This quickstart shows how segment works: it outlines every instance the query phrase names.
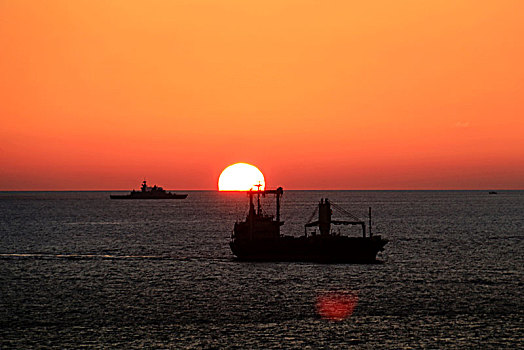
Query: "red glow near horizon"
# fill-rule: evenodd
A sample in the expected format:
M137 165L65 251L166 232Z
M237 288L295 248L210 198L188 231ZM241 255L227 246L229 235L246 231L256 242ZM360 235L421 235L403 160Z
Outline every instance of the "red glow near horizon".
M351 316L358 302L358 294L355 292L339 291L324 292L317 296L316 307L318 314L324 319L335 321L341 321Z

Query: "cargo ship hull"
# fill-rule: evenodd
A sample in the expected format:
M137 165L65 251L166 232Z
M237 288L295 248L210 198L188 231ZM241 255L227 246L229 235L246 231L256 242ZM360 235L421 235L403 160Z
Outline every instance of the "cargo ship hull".
M290 236L280 234L280 227L285 224L280 219L280 198L284 192L281 187L275 190L264 190L248 191L249 199L249 211L246 219L235 223L230 243L231 250L238 260L253 261L289 261L335 263L377 263L377 254L383 250L388 241L379 235L371 235L371 207L369 212L370 216L369 230L367 234L365 222L327 199L322 199L305 227L304 236ZM331 230L331 225L357 225L362 227L362 237L355 237L342 235ZM264 214L261 208L260 198L269 194L276 194L276 216ZM340 210L351 218L348 220L332 220L332 214L331 205ZM317 211L319 220L311 221ZM256 197L256 208L255 206L254 197Z
M251 240L237 240L230 243L230 246L233 253L239 260L248 261L292 261L311 262L334 263L374 263L379 262L376 258L378 253L382 251L387 241L378 236L368 237L348 237L344 236L334 237L284 237L275 239Z

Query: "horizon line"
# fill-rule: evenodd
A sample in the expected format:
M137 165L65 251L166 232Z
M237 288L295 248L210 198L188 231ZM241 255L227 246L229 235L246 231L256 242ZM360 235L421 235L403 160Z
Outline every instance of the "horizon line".
M311 189L290 188L285 191L522 191L524 188L410 188L376 188L354 189L342 189L338 188L332 189ZM129 189L0 189L0 192L93 192L130 191ZM166 191L175 192L194 191L221 192L248 192L243 190L238 191L234 190L228 191L221 191L217 189L166 189Z

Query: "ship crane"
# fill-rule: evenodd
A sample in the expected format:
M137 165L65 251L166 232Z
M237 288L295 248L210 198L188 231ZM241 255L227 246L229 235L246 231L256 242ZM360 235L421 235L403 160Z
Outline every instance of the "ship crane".
M280 198L283 194L283 188L279 187L274 190L260 190L261 184L254 185L258 190L253 190L251 189L247 192L250 199L250 214L255 214L260 217L261 213L261 209L260 198L261 195L265 197L266 194L275 194L276 198L276 221L280 223ZM254 207L253 198L256 194L257 198L257 210L255 213Z
M326 198L325 200L322 198L318 206L315 210L305 226L306 233L307 235L307 228L310 227L319 226L320 234L324 236L330 234L331 229L331 225L358 225L362 227L363 237L366 238L366 226L365 222L361 220L356 216L352 214L338 205L329 201L330 200ZM331 220L332 214L331 206L345 214L349 216L353 220ZM318 208L318 220L311 222L312 219L315 215ZM371 207L369 212L370 216L370 232L369 237L372 237L371 230Z

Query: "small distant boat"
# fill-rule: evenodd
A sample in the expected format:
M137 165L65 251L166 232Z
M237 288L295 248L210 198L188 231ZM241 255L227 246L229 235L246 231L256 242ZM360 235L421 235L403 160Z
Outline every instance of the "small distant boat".
M301 236L288 236L280 234L280 228L284 223L280 218L280 199L284 190L280 187L275 190L264 190L248 191L250 201L248 214L245 221L235 223L230 245L232 252L239 260L256 261L300 261L330 263L374 263L378 254L389 241L371 233L371 207L370 212L369 232L366 236L366 223L325 198L321 200L311 218L305 225L305 233ZM264 214L261 209L260 197L268 194L276 194L276 217ZM331 230L331 225L356 225L362 227L362 237L345 236ZM332 213L331 206L349 216L349 220L331 220ZM315 215L318 210L318 220L311 221ZM253 200L255 195L257 200L256 209ZM315 226L318 230L311 231Z
M166 192L163 188L155 185L152 187L147 186L146 180L144 180L139 191L132 190L129 195L110 195L110 199L184 199L189 195L185 194L178 194L170 192Z
M497 194L497 192L495 191L490 191L489 194Z

